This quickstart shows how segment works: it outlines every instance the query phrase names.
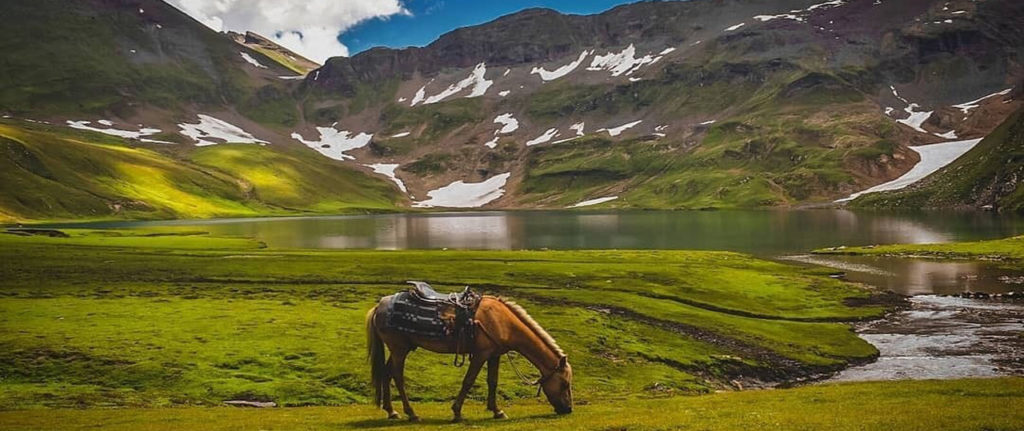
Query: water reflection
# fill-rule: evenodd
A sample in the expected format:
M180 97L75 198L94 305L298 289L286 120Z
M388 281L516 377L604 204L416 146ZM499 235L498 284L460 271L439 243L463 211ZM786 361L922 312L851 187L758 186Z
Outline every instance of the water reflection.
M948 295L965 292L1003 293L1022 290L1024 286L1007 282L1021 276L1021 271L1006 268L991 262L986 262L910 259L881 257L821 256L797 255L784 257L784 260L807 263L835 268L846 273L846 280L868 284L908 296L937 294Z
M411 214L356 216L144 222L93 223L85 226L97 228L127 228L143 226L178 226L208 231L215 234L255 237L273 247L312 248L422 249L427 248L500 249L611 249L615 248L732 250L763 256L775 256L829 246L899 243L919 243L996 238L1024 234L1024 219L990 214L925 213L917 214L863 213L845 210L810 210L806 211L629 211L607 212L535 211Z

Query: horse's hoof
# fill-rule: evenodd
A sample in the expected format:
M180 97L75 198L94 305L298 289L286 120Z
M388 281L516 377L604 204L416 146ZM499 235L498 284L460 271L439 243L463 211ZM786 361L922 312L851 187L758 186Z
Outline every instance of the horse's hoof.
M395 420L400 419L400 415L396 412L391 412L390 414L389 412L388 419L391 420Z
M504 411L499 411L494 413L494 419L507 419L508 417Z
M463 417L461 416L455 416L452 420L451 422L454 423L459 423L463 422Z
M420 422L421 420L419 416L414 415L410 415L408 419L409 422Z

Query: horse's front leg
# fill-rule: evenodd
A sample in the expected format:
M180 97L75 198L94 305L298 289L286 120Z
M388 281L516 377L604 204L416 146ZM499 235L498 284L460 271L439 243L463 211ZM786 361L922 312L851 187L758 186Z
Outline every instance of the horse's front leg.
M484 364L484 358L480 355L474 355L470 361L467 371L463 381L461 390L457 396L455 401L451 407L454 415L453 422L458 422L462 421L461 409L464 402Z
M404 411L408 417L409 421L417 422L421 419L415 414L410 404L404 385L404 363L409 351L392 352L391 361L391 374L403 404Z
M488 387L487 409L493 412L496 419L504 419L508 417L504 412L497 407L496 398L496 392L499 375L500 355L496 355L489 359L487 363L488 367L487 381Z

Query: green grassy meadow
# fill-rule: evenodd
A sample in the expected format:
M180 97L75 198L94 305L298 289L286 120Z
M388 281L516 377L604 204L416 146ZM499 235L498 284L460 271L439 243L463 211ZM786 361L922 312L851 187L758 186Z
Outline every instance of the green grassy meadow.
M848 323L881 315L887 309L880 305L852 306L875 293L825 276L822 270L794 267L727 252L653 251L348 251L273 249L248 238L219 238L177 227L126 231L64 230L68 238L0 234L0 423L3 429L340 429L389 427L407 422L389 422L369 404L368 366L365 359L363 318L379 297L403 289L406 279L425 280L446 291L465 285L518 300L562 344L575 368L576 414L558 418L503 364L498 397L514 419L501 422L484 419L482 378L466 406L470 425L508 429L544 428L573 429L820 429L880 429L896 423L902 429L1012 429L1023 421L1009 406L1024 396L1022 379L815 385L794 389L735 391L818 376L875 357L876 349L856 336ZM452 356L415 352L406 367L409 392L427 427L442 426L464 369L451 366ZM272 401L284 408L257 410L222 407L226 400Z
M979 259L1004 261L1010 263L1018 263L1024 259L1024 236L1019 236L1003 239L966 242L956 242L936 244L903 244L863 247L834 248L815 250L816 254L872 255L904 257L921 257L937 259Z
M857 337L844 322L877 316L885 310L879 306L849 307L843 301L870 296L870 292L800 269L726 252L555 251L323 251L270 249L245 238L212 238L192 231L148 231L68 231L70 238L0 235L0 329L0 373L6 377L0 385L0 408L137 407L216 405L231 399L266 400L287 406L351 404L368 400L362 318L379 297L400 290L408 279L426 280L445 290L465 285L520 301L560 340L579 368L576 393L580 399L704 393L720 389L809 376L873 358L877 350ZM410 366L411 392L418 401L449 400L461 370L452 368L448 355L415 354ZM501 394L513 400L531 396L533 392L506 374Z
M231 430L466 429L523 430L746 430L929 431L935 430L966 431L982 430L1001 431L1020 430L1024 417L1017 406L1024 402L1024 378L973 380L880 382L800 387L796 389L718 393L704 396L610 400L578 406L570 416L557 416L538 401L524 400L505 407L511 419L492 420L479 404L468 403L464 411L467 421L463 424L448 424L450 411L445 403L420 403L416 407L424 422L414 424L384 419L380 411L366 405L272 409L202 408L124 409L70 409L35 411L0 411L0 424L10 431L47 429L74 430L101 429L114 431L203 429L212 431Z

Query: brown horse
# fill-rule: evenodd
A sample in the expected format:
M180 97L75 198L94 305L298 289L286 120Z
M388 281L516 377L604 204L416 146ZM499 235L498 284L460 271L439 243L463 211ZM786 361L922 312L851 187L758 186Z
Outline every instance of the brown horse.
M437 353L469 353L468 369L459 392L452 406L455 421L460 421L462 405L484 364L488 366L487 382L488 386L487 409L493 413L495 418L506 418L505 413L497 407L496 390L501 355L511 351L518 352L539 370L541 378L536 382L558 414L571 413L573 405L571 388L572 370L566 356L550 335L517 304L499 297L483 296L475 315L477 334L467 350L465 345L457 350L456 339L430 339L409 334L388 328L386 324L386 312L388 302L393 300L393 295L381 299L377 306L369 311L366 318L367 346L372 369L371 374L376 404L388 413L389 419L396 419L400 416L392 407L390 381L394 381L405 412L411 422L419 420L409 402L404 383L404 366L407 355L418 347ZM390 352L390 357L385 361L385 344Z

